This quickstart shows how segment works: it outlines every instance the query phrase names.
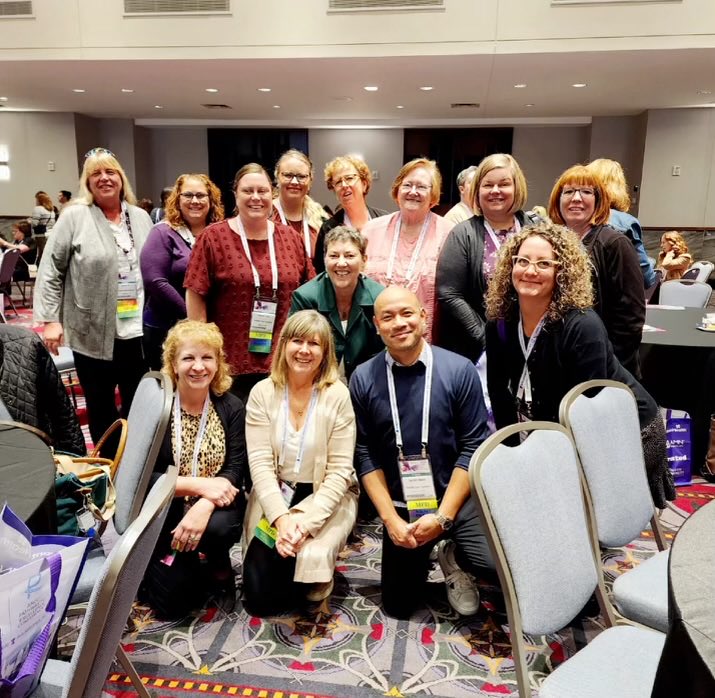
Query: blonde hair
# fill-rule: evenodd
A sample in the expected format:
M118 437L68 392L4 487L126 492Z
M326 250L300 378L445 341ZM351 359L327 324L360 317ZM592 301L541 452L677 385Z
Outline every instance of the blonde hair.
M599 158L592 161L587 167L591 171L599 178L602 184L609 202L610 208L623 212L627 212L631 205L631 198L629 194L624 171L621 165L616 161L603 158Z
M87 205L94 205L94 197L88 185L89 179L92 174L101 168L106 168L115 170L120 177L122 182L122 187L120 193L120 201L125 201L129 204L136 205L136 198L125 172L114 154L107 150L102 148L96 148L91 151L89 156L85 158L79 182L79 201L76 203L83 203Z
M522 209L528 199L528 189L524 174L518 163L512 155L504 153L496 153L485 157L477 167L477 171L471 181L468 195L473 209L478 216L483 214L479 206L479 190L482 181L491 171L501 168L509 169L514 183L514 200L509 214Z
M303 201L303 212L307 220L310 227L319 230L323 222L328 219L328 215L323 206L311 198L309 195L314 176L314 169L312 163L307 155L296 149L289 149L280 156L275 165L274 174L278 196L279 196L281 187L279 175L281 166L284 160L291 158L297 159L305 164L309 170L308 188Z
M511 319L518 311L518 296L512 282L513 260L523 242L529 237L538 236L544 239L552 246L555 258L559 263L556 271L552 296L547 312L548 321L555 321L564 317L567 312L573 309L584 310L593 306L593 291L591 269L588 255L578 237L574 232L563 226L544 221L524 228L516 235L505 242L501 249L495 272L489 283L486 298L486 312L489 319Z
M663 234L661 238L661 246L664 241L670 242L673 247L675 254L679 256L689 253L689 249L686 241L682 235L678 231L672 230ZM660 254L664 257L665 253L661 252Z
M293 338L311 339L317 335L321 347L323 351L323 357L315 381L316 387L320 390L334 383L339 379L338 366L335 351L335 345L332 331L328 322L317 310L301 310L290 316L286 321L281 331L271 368L270 377L278 387L283 387L287 384L289 371L286 358L286 346Z
M187 173L179 176L166 200L165 207L165 219L172 228L176 229L186 224L183 218L180 208L180 195L181 189L187 179L195 179L201 181L206 188L209 198L209 207L205 223L205 227L224 218L224 210L220 190L205 174Z
M161 372L169 376L175 389L177 384L177 377L174 367L174 363L184 342L192 342L209 347L215 353L217 362L217 370L210 386L211 391L216 395L221 395L230 389L232 384L231 371L225 355L223 336L215 323L207 323L186 319L180 321L170 330L162 347L162 365Z
M429 171L431 175L431 189L430 208L438 204L441 196L442 178L438 167L436 161L425 158L416 158L403 165L392 184L391 189L391 195L394 201L398 202L398 192L404 180L410 172L417 168L421 167Z
M549 217L557 224L566 225L560 209L561 194L566 185L585 186L594 188L595 193L595 200L594 213L590 221L591 225L602 225L607 223L610 217L610 201L605 191L602 181L592 170L580 163L569 168L558 178L551 192L548 208Z
M324 177L328 190L334 190L333 181L333 177L338 170L353 167L363 183L365 196L369 192L372 182L372 175L370 170L364 160L354 155L347 154L335 158L326 164L324 170Z

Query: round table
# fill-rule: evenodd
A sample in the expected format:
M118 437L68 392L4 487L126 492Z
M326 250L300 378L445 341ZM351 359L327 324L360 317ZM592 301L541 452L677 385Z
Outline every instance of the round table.
M54 493L55 467L53 456L49 446L38 435L27 429L12 423L0 422L0 504L7 502L17 516L23 520L35 535L53 533L57 532L56 510Z
M677 696L715 696L715 606L713 599L715 592L715 500L695 512L683 523L672 545L669 564L669 629L658 669L652 698Z
M640 351L642 383L661 407L688 411L692 419L692 441L693 473L697 473L704 461L707 448L711 414L715 413L715 334L698 330L696 326L707 311L699 308L669 309L656 306L647 306L645 324L663 331L644 331Z

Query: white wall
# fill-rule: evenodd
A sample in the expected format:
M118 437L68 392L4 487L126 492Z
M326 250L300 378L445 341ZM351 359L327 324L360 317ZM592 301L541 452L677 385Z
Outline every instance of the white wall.
M515 127L513 135L512 154L519 163L526 177L529 192L527 208L536 205L548 206L549 197L555 181L562 172L573 164L586 161L588 157L590 126L562 126L548 127Z
M715 109L685 109L681 110L654 110L649 112L644 158L639 217L643 226L676 227L714 226L715 222ZM681 176L672 176L672 169L676 164L681 167Z
M309 131L309 153L315 169L315 179L311 194L317 201L335 208L336 202L335 194L327 189L323 176L324 165L337 156L345 154L356 153L362 155L373 172L377 170L379 177L372 185L368 198L370 205L390 211L395 210L395 204L392 200L389 193L392 182L403 164L404 132L400 129L315 129Z
M208 173L208 158L207 129L203 127L186 127L174 128L167 127L150 129L151 156L150 160L152 169L150 191L143 191L138 195L152 198L156 203L163 187L173 185L177 177L184 173Z
M75 137L74 115L69 113L10 113L0 113L0 146L7 146L11 174L9 181L0 181L0 215L13 216L28 216L35 204L34 195L37 190L45 190L56 204L59 189L75 190L77 181L77 163ZM55 163L55 171L49 171L47 164L51 161Z

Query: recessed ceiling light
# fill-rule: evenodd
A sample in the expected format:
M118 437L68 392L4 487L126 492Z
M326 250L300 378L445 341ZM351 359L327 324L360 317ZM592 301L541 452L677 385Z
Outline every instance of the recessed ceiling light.
M370 85L368 86L364 86L364 90L370 92L375 92L379 90L378 86Z
M587 86L587 84L585 83L575 83L571 85L574 88L583 88Z
M205 91L209 93L218 93L219 91L219 89L215 88L205 88Z
M121 88L121 92L124 93L133 93L134 91L133 89L125 88Z
M267 87L261 87L257 89L257 91L265 93L267 93L271 92L271 88Z
M404 109L404 106L402 105L397 105L396 108L399 109Z
M419 89L422 91L432 91L434 88L431 86L421 86Z
M280 105L273 105L274 110L275 109L279 109L281 108Z
M8 97L6 96L0 96L0 101L8 101Z
M86 89L76 88L72 90L75 93L84 93L87 91L85 90Z
M157 109L162 109L164 108L163 105L155 105L154 108Z
M712 94L712 91L708 90L699 90L698 89L697 94L704 95L708 95Z
M536 106L532 103L528 103L524 105L525 107L530 108Z
M527 87L527 84L525 83L517 83L519 84L514 84L514 86L513 87L517 89L522 89Z

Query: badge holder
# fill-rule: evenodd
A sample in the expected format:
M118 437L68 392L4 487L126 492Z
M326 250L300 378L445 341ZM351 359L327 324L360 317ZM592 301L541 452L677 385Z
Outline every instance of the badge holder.
M255 529L254 536L270 548L274 548L276 544L278 532L276 527L272 526L264 515L260 520ZM285 481L279 480L279 486L286 506L290 506L295 492L295 487Z
M249 332L248 352L268 354L271 352L273 336L277 313L277 300L275 296L271 299L256 297L253 302Z
M400 450L398 458L398 470L401 481L403 493L406 503L410 522L412 523L424 515L438 512L438 502L433 480L431 464L425 449L423 447L421 454L416 456L404 456Z
M140 315L140 311L138 299L138 286L135 272L129 272L120 276L118 281L117 304L117 316L121 319L136 317Z

